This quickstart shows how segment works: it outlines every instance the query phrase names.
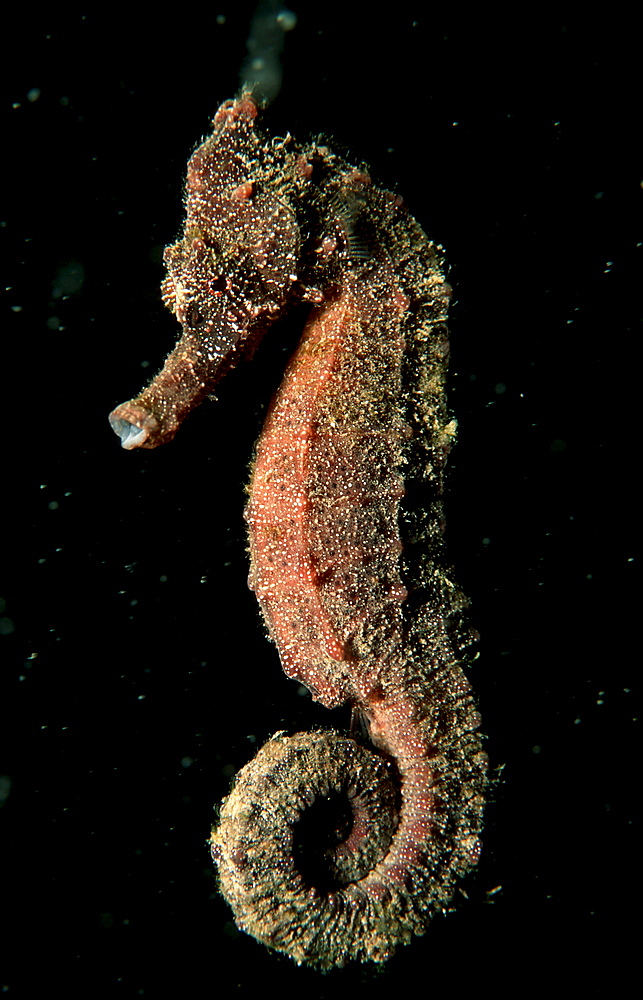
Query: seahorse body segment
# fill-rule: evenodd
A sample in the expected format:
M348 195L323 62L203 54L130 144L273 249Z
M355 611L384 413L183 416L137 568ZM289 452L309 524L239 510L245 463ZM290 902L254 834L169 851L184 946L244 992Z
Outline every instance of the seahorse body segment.
M449 350L445 319L449 298L439 253L396 196L373 185L365 169L354 168L319 142L301 146L289 137L267 140L256 130L257 107L250 96L220 106L212 135L194 152L188 167L184 236L166 251L165 301L183 324L183 335L161 372L138 398L117 408L110 419L125 448L152 447L172 438L183 418L242 355L252 351L271 323L300 301L312 303L304 333L271 405L256 449L246 510L251 554L250 581L287 675L306 685L316 700L329 707L349 704L367 725L371 748L332 732L275 736L239 774L211 836L221 887L240 927L296 961L327 969L354 960L383 962L449 904L457 880L477 862L487 768L475 705L460 659L471 638L462 618L467 602L450 575L443 538L442 488L444 467L456 430L446 408L444 385Z

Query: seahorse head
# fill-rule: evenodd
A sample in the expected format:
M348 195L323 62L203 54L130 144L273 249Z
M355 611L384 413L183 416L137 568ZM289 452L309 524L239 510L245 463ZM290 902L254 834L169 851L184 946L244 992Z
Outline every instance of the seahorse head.
M215 117L213 133L195 151L188 164L186 187L186 219L183 234L163 255L168 274L162 284L163 300L182 325L182 335L162 370L140 396L116 408L109 418L124 448L152 448L173 438L185 415L198 404L242 354L254 347L272 321L284 310L296 284L301 234L295 213L280 193L285 162L276 147L269 148L255 133L256 104L249 95L222 104Z

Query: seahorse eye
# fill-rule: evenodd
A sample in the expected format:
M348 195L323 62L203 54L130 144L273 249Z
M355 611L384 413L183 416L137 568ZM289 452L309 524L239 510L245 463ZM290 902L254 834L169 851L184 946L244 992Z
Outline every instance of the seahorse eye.
M227 284L227 279L223 276L219 276L209 280L208 283L208 290L213 294L217 294L222 292L226 290Z

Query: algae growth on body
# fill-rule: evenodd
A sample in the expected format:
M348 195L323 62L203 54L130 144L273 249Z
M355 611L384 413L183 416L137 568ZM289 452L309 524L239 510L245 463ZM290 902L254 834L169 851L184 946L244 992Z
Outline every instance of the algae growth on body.
M161 371L140 396L118 407L109 417L125 448L152 448L173 438L184 418L243 357L251 354L270 326L296 305L310 304L301 339L270 406L254 457L246 511L251 563L249 580L286 674L306 686L321 705L351 708L356 738L332 731L275 735L239 773L212 832L211 847L222 891L240 928L299 963L327 970L352 960L383 962L448 907L458 882L478 861L487 763L479 730L480 720L463 666L473 638L463 616L468 602L452 577L445 552L442 495L445 464L456 433L444 400L449 344L445 322L450 293L440 253L396 195L374 186L365 167L353 167L323 143L265 136L257 127L258 105L248 93L219 107L212 133L192 155L187 171L185 228L180 240L166 249L163 299L182 325L182 336Z

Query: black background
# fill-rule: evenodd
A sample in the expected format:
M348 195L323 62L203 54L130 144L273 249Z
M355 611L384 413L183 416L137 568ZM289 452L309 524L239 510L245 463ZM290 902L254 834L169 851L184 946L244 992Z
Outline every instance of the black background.
M0 677L2 852L0 984L9 995L30 995L43 986L81 996L244 994L257 986L325 998L364 987L389 992L422 983L425 993L523 995L538 985L595 996L621 992L635 938L625 911L635 897L634 804L641 788L631 766L635 736L632 576L639 566L632 532L636 467L630 429L638 388L641 227L640 94L633 26L613 8L603 18L550 16L540 7L508 15L493 9L437 11L402 1L382 13L350 1L295 5L300 21L286 41L283 88L265 121L276 134L326 133L386 186L400 191L428 233L445 246L454 290L450 403L461 426L448 481L447 512L452 556L483 642L473 673L495 774L481 862L455 912L381 969L354 967L324 977L269 953L236 930L216 888L206 843L213 812L233 774L271 733L330 721L282 672L247 589L242 490L253 442L296 332L287 328L190 419L173 444L154 452L124 453L107 425L107 413L148 380L174 342L175 322L160 303L161 252L179 231L184 164L220 102L234 94L253 4L192 5L143 20L113 6L92 14L18 15L4 38L2 230L4 266L1 357L3 422Z

